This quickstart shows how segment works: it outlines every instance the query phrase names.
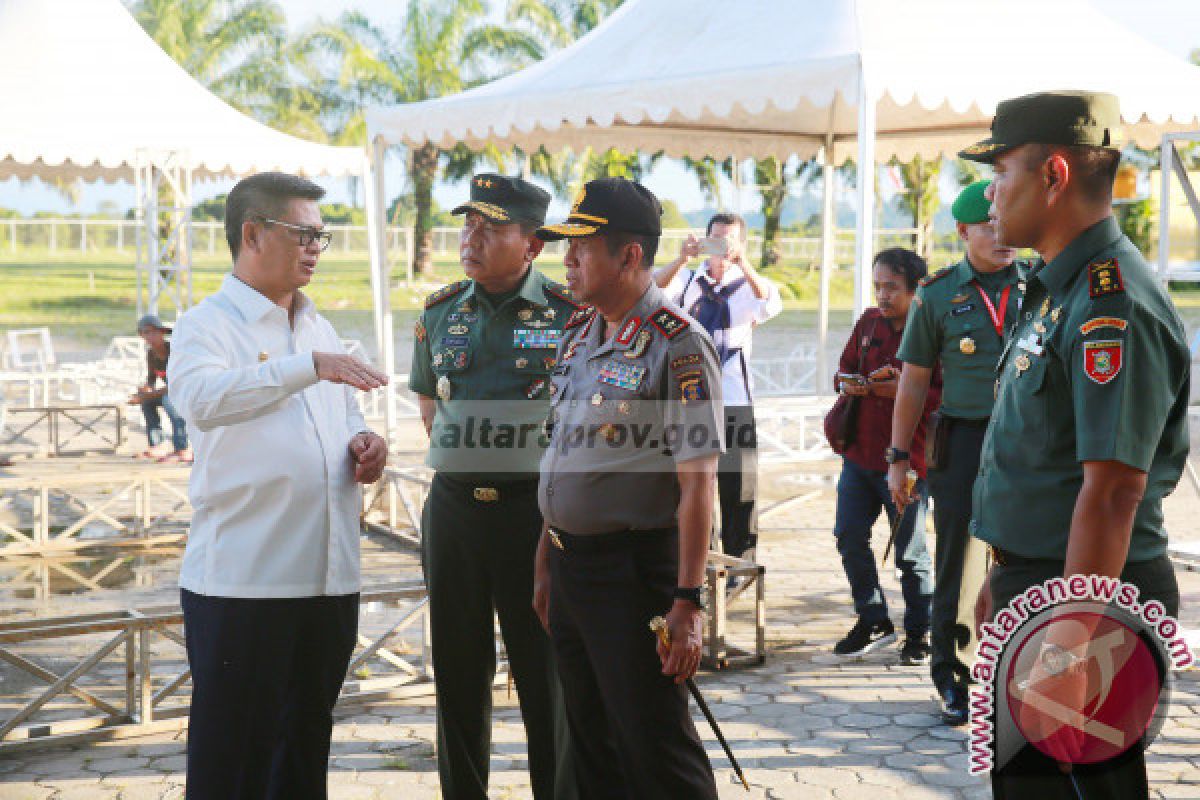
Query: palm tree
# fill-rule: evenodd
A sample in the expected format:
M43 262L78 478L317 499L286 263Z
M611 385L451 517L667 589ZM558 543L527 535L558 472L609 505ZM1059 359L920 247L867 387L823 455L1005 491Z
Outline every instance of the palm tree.
M599 25L605 18L622 4L623 0L510 0L506 13L510 23L522 23L530 28L551 50L567 46Z
M319 23L300 40L302 51L318 50L336 59L336 85L349 94L342 132L366 138L361 113L368 103L411 103L453 94L542 57L544 50L539 40L527 33L488 23L483 0L409 0L402 30L394 36L371 23L362 13L346 12L334 23ZM407 169L415 206L413 270L425 274L431 269L433 213L432 189L440 164L447 153L434 142L410 148Z

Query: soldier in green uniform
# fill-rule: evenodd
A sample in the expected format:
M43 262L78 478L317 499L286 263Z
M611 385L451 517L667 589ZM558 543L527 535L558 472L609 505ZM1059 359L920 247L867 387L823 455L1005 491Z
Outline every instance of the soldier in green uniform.
M971 495L984 433L992 410L994 367L1002 350L1005 333L1017 317L1022 289L1014 249L998 244L988 215L990 203L983 195L990 181L978 181L963 189L951 208L967 253L961 261L922 280L914 299L897 358L905 362L894 406L891 445L896 451L908 452L935 368L942 368L942 403L926 437L932 459L928 460L929 489L934 501L936 543L930 666L932 680L942 702L942 718L947 724L960 725L967 721L969 666L973 653L973 606L986 570L986 550L970 536ZM909 501L904 474L910 469L908 458L896 458L889 468L888 481L895 505L902 509Z
M553 639L564 689L581 793L584 799L717 800L711 765L690 716L684 680L695 673L701 655L702 586L716 485L716 466L723 447L720 361L710 337L653 283L651 268L661 232L659 200L641 185L618 177L588 182L564 224L547 226L538 232L545 240L568 238L567 284L594 307L570 319L553 379L552 438L541 464L539 500L547 525L538 553L535 604ZM657 614L665 617L670 630L670 647L659 646L647 623Z
M542 427L549 405L549 380L564 323L580 307L566 288L549 280L531 265L544 246L534 233L545 217L550 194L519 178L483 173L471 179L470 200L452 211L465 216L459 254L467 278L431 294L416 325L409 386L418 396L422 418L430 437L428 464L436 471L423 514L423 566L428 587L433 660L437 699L437 750L442 796L448 800L485 800L487 796L493 683L496 669L493 614L498 618L525 725L534 797L546 800L576 798L561 696L549 641L532 608L534 556L543 523L537 504L538 464L543 450Z
M1188 452L1187 412L1190 358L1183 326L1165 290L1134 245L1121 232L1111 212L1112 184L1120 161L1114 138L1121 121L1116 97L1107 94L1062 91L1027 95L998 104L990 138L963 150L962 157L994 164L995 176L988 193L1000 243L1035 249L1041 257L1030 269L1021 315L998 365L997 397L974 489L972 533L990 546L995 560L978 602L977 619L986 619L1026 588L1056 576L1087 575L1117 576L1140 589L1142 602L1157 599L1173 617L1178 612L1179 592L1166 547L1162 501L1179 480ZM1058 763L1029 746L991 773L997 798L1128 798L1149 796L1141 743L1119 758L1088 765ZM1059 697L1086 698L1088 670L1063 669L1063 644L1048 635L1029 681ZM1040 740L1050 731L1034 731L1031 740Z

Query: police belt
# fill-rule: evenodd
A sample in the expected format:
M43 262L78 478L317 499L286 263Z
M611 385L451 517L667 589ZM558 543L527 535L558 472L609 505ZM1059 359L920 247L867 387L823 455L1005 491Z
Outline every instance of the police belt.
M960 426L965 427L986 428L990 421L990 417L978 418L965 418L952 416L943 414L943 419L952 427L956 427Z
M587 535L573 534L551 525L546 531L555 548L569 552L605 552L626 549L660 542L665 538L673 536L678 532L675 526L663 528L630 530Z
M1065 564L1065 559L1047 558L1038 558L1023 556L993 545L988 544L988 552L992 563L1004 567L1039 564Z
M443 472L438 472L435 477L456 492L470 495L474 501L481 503L498 503L502 497L507 499L515 496L535 494L538 487L538 478L496 481L492 480L481 480L475 477L466 480L458 476L454 477Z

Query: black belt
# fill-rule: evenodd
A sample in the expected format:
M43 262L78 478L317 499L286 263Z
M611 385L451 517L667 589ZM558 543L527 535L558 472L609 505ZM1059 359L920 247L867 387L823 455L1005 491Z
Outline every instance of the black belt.
M1013 566L1035 564L1053 563L1064 564L1066 559L1046 558L1036 558L1023 556L989 544L988 550L993 563L1000 566Z
M952 425L959 426L986 428L990 420L990 417L980 418L961 418L943 415Z
M539 478L497 481L488 479L484 476L471 480L464 480L439 472L436 476L456 491L471 495L474 500L481 503L496 503L503 496L536 494L539 482Z
M675 534L677 529L673 527L650 529L630 530L588 535L573 534L552 526L546 529L553 545L559 549L569 552L602 552L623 549L659 541L664 538Z

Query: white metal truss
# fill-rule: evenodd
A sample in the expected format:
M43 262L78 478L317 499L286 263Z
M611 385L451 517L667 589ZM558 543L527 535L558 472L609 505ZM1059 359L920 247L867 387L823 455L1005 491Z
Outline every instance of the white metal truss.
M134 166L137 197L137 315L163 313L162 305L169 300L175 317L193 303L191 262L192 169L184 152L142 149L137 152Z
M1200 143L1200 131L1165 134L1162 139L1161 154L1161 176L1160 225L1158 268L1160 280L1200 280L1200 262L1189 262L1174 265L1170 261L1170 223L1172 178L1178 181L1191 212L1200 226L1200 199L1177 149L1177 143Z

